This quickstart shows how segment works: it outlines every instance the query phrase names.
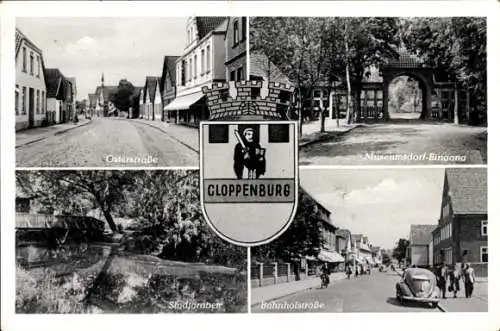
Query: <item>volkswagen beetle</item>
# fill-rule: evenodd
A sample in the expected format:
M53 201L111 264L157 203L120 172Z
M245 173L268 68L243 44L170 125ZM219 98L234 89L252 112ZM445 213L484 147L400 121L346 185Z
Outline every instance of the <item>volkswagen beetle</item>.
M439 304L440 291L437 286L436 276L429 270L421 268L407 268L404 272L400 281L396 285L396 298L402 303L409 301L425 303L429 304L433 307L435 307Z

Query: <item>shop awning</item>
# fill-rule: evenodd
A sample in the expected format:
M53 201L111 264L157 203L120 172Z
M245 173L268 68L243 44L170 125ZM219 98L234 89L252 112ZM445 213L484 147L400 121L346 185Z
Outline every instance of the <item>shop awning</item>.
M178 110L187 109L192 105L200 100L204 95L202 92L196 92L191 94L182 96L176 98L170 103L164 107L165 112L166 111L171 111Z
M321 250L318 255L318 259L322 260L322 261L334 263L339 262L344 262L344 258L338 253L335 251L331 251Z

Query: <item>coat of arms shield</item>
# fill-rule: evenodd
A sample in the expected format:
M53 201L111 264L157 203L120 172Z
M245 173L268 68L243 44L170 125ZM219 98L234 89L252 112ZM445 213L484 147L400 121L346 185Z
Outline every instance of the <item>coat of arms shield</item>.
M270 242L286 230L295 216L298 198L298 163L297 124L293 121L206 121L200 123L200 198L205 219L217 234L231 243L243 246L254 246Z

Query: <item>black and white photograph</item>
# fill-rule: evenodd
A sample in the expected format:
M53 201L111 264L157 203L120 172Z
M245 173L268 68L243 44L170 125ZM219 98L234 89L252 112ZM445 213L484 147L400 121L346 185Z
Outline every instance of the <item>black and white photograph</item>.
M487 168L447 168L351 169L301 169L299 205L295 219L289 229L280 237L271 243L251 249L251 313L346 312L488 312L488 235Z
M214 83L246 79L247 17L194 17L119 18L17 18L15 35L16 88L15 92L16 162L17 167L121 167L198 166L199 148L198 121L210 118L206 98L201 89Z
M291 84L294 88L287 116L299 122L300 165L340 165L487 164L487 142L486 17L252 17L250 21L250 80L259 79Z
M203 218L199 201L199 172L191 170L120 171L116 170L52 171L16 171L16 269L16 313L33 314L80 313L247 313L247 249L224 242L209 228Z

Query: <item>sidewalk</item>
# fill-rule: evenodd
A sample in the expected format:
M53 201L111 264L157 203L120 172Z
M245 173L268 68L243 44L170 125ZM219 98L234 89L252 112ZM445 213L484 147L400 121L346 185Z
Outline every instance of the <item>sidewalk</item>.
M89 124L92 120L84 119L79 119L79 122L75 124L73 123L69 123L57 124L45 127L40 127L29 129L24 130L16 132L16 148L22 146L36 142L53 136L58 135L73 129Z
M473 294L471 298L465 298L463 283L461 285L461 290L458 294L458 298L453 298L451 293L447 292L447 299L440 299L440 306L447 312L488 312L488 281L477 281L474 285L474 289Z
M290 282L267 286L262 287L252 288L251 293L251 305L253 306L270 300L274 300L296 293L319 287L321 286L321 282L319 277L313 277L303 280ZM346 278L345 273L341 272L330 274L330 286L333 283L338 282Z
M302 136L299 142L299 147L302 147L319 142L326 141L346 133L352 130L357 127L362 125L358 123L350 124L346 124L346 121L343 119L339 120L339 125L337 128L337 121L333 119L325 119L325 132L320 133L320 120L308 123L304 123L302 127Z
M181 125L158 121L149 120L141 119L133 119L130 121L134 121L157 128L194 151L199 152L199 130L196 128L189 127Z

